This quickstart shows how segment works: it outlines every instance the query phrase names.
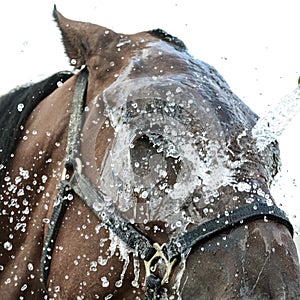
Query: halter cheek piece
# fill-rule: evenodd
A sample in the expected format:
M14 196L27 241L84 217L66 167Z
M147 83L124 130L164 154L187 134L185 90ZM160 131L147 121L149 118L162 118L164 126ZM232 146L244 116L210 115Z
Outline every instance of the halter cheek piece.
M79 75L76 85L73 99L72 110L70 118L66 156L65 167L62 174L62 178L58 188L58 194L55 200L52 214L44 244L41 260L41 267L43 278L43 282L46 288L50 269L51 260L56 238L58 234L69 200L68 196L74 191L82 200L110 230L138 254L140 258L144 261L146 274L146 299L155 299L155 296L159 291L168 281L174 265L182 254L188 254L192 247L199 243L210 239L227 230L244 223L255 220L267 218L285 225L293 236L293 228L284 212L275 205L270 206L266 203L264 198L257 195L253 203L243 206L219 216L200 225L187 232L182 233L167 243L161 245L154 243L143 233L127 220L119 214L115 208L106 204L105 195L99 190L94 185L82 172L82 164L80 158L80 137L82 125L82 114L85 103L85 96L88 80L88 73L87 69L83 69ZM151 268L156 264L158 259L165 264L165 273L163 278L159 278L152 273ZM67 180L68 174L71 174L71 178ZM102 205L103 209L99 209Z

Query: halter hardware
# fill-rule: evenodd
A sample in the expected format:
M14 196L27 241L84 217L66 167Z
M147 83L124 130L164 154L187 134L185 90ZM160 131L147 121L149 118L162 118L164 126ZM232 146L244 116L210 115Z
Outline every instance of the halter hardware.
M164 284L168 283L170 275L171 275L172 269L176 261L175 257L171 262L164 253L163 250L166 244L159 245L158 243L154 243L153 246L156 251L153 255L149 260L144 260L145 269L146 273L146 281L151 275L155 276L152 273L151 269L157 259L162 259L164 262L166 268L165 273L163 277L160 282L160 285L164 285Z
M75 169L73 165L72 168L72 169L76 170L77 173L80 174L82 173L82 162L80 158L76 157L74 161L75 163ZM65 166L62 173L61 177L61 181L65 181L67 179L66 176L67 178L67 173L70 168L65 165Z

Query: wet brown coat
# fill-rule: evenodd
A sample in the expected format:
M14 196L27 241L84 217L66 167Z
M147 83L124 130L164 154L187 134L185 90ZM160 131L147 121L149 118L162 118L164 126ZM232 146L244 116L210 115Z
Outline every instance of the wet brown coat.
M45 293L41 280L40 257L48 221L51 216L54 198L57 192L56 187L60 179L64 160L70 110L77 74L37 106L28 120L11 164L9 172L10 182L16 183L16 188L9 191L9 183L4 189L4 200L0 203L1 211L9 209L5 202L17 197L20 204L18 208L13 208L6 214L1 215L1 248L0 264L4 267L0 272L1 299L15 300L22 296L26 299L42 299ZM300 279L298 257L291 235L283 225L261 220L238 227L196 247L190 253L180 279L180 265L176 266L168 284L168 297L187 299L296 299L300 297ZM192 66L196 62L192 58L186 63L187 54L174 49L173 45L147 32L130 35L121 35L98 25L72 21L55 12L55 17L61 31L66 52L75 68L86 64L89 71L88 91L86 96L88 109L85 118L82 141L82 159L85 173L97 184L115 135L113 126L108 126L102 95L126 69L130 63L134 64L128 76L134 78L155 76L159 85L160 77L182 74L193 87ZM142 260L129 254L128 267L124 268L127 262L122 257L125 246L113 250L108 230L100 226L97 218L76 195L68 208L58 236L52 260L47 292L51 299L144 299L144 269ZM240 169L239 179L248 178L269 195L268 186L274 169L271 165L266 166L261 158L252 153L253 141L245 140L235 144L234 131L241 132L242 122L230 131L226 141L231 139L230 150L233 158L241 151L248 151L250 162ZM248 195L244 192L224 185L219 191L218 201L198 207L202 212L207 207L208 214L202 214L204 220L237 205ZM162 243L168 240L172 233L170 228L164 228L163 221L159 220L144 224L140 222L136 225L155 241ZM12 240L13 247L11 251L3 250L3 243L18 223L26 223L25 230L16 230ZM230 122L234 117L226 109L219 113L228 128L235 127ZM155 53L165 48L165 54L144 58L142 49L149 49ZM250 121L245 127L251 127L256 118L247 109L243 116ZM176 183L176 174L169 168L169 185ZM135 153L134 161L141 162L143 150ZM19 181L21 170L29 170L28 176ZM151 151L152 146L146 141L140 145ZM17 196L22 189L25 193L24 197ZM265 157L266 161L273 163L273 158ZM98 257L104 259L111 256L105 264ZM212 67L208 76L214 76ZM214 98L208 98L214 107ZM155 231L156 225L164 229ZM225 89L221 84L215 88ZM233 202L238 197L239 202Z

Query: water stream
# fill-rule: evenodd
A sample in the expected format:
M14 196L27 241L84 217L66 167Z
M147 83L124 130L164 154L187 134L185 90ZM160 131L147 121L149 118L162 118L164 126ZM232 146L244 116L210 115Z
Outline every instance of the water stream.
M263 151L266 147L268 145L275 140L280 136L291 121L296 115L300 110L300 88L298 87L290 93L283 97L273 108L262 117L258 121L252 130L252 135L256 140L259 151Z

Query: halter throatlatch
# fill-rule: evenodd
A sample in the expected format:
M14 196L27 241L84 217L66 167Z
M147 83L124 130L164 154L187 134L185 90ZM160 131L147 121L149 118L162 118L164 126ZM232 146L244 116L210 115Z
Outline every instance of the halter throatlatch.
M42 277L44 285L47 286L47 282L49 274L52 255L57 235L69 201L68 196L70 194L71 190L69 183L66 178L68 171L80 170L76 166L81 166L81 162L79 158L80 139L80 135L82 123L82 113L85 102L84 101L88 79L88 71L83 68L77 80L73 98L72 109L70 117L68 132L68 139L67 144L65 165L62 174L61 180L58 187L58 194L55 198L52 216L48 225L48 230L45 238L42 252L41 263Z
M268 205L263 197L256 195L252 203L227 212L211 220L205 222L184 233L180 234L175 238L164 244L160 245L151 240L126 219L120 215L116 208L110 206L108 210L100 211L96 209L94 203L102 204L105 208L105 195L98 189L94 185L82 171L82 163L80 159L80 137L82 125L82 114L85 103L85 95L88 82L88 73L87 69L83 69L78 77L73 98L72 112L70 117L67 148L66 153L66 159L61 181L58 187L58 195L55 199L52 216L48 227L48 231L44 243L41 261L41 267L43 278L43 282L46 288L50 269L51 260L56 238L69 201L68 195L74 191L82 200L94 213L99 219L103 223L129 247L135 251L144 262L146 275L146 289L145 300L156 299L159 294L164 291L164 287L169 281L174 264L179 260L182 254L187 254L195 245L212 238L223 232L241 224L254 220L266 218L280 223L286 226L293 236L293 228L284 212L275 205ZM165 266L165 272L162 278L157 277L152 271L152 267L162 261ZM71 176L67 181L67 174Z

